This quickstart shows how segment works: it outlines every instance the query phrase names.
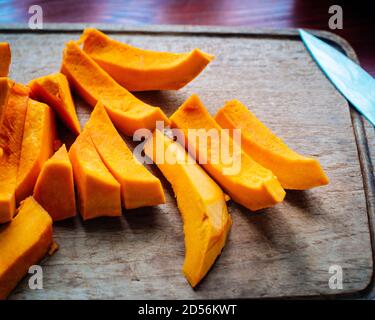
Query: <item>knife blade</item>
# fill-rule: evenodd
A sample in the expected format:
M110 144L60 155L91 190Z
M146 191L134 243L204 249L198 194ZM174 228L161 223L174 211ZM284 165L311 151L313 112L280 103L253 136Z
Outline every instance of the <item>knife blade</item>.
M299 33L305 46L315 61L329 79L343 96L347 98L351 103L371 124L375 126L375 79L357 64L340 52L328 44L309 33L299 28Z

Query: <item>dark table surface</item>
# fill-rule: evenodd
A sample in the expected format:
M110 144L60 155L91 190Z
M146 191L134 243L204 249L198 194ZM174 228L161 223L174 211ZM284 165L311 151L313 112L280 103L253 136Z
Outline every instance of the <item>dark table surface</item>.
M308 28L329 30L328 23L330 16L327 9L334 4L342 5L344 21L343 30L331 30L348 40L356 51L362 66L375 77L375 29L374 10L371 6L371 1L339 1L317 0L312 1L302 0L182 0L130 0L126 1L112 0L107 1L99 0L67 0L63 1L51 0L0 0L0 23L27 23L30 16L28 12L30 5L39 4L43 10L44 22L107 23L113 23L131 25L158 24L220 25L225 26L243 26L269 28Z

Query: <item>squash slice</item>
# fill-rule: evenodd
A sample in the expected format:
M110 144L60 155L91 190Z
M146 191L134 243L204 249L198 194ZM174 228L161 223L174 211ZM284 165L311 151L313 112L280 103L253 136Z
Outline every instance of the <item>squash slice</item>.
M18 203L33 193L33 191L36 181L44 163L50 158L54 151L54 143L56 136L55 120L53 111L48 105L29 99L28 104L25 122L24 131L22 142L22 147L18 173L17 175L16 202Z
M53 242L52 233L52 222L51 218L45 210L31 197L22 201L17 215L10 224L0 227L0 250L1 254L0 265L0 299L5 299L16 286L19 281L28 273L29 267L38 263L47 253Z
M65 145L62 145L58 151L48 160L44 164L36 182L33 195L35 199L50 215L54 221L62 220L76 215L76 209L74 188L73 171Z
M81 129L70 90L68 81L63 73L56 73L32 80L28 85L31 89L31 96L37 100L45 103L52 107L63 122L74 134L79 135Z
M121 85L130 91L163 90L176 90L181 88L190 82L213 60L213 56L196 49L186 53L181 53L159 52L140 49L127 44L116 41L110 38L103 33L96 29L89 28L84 31L82 38L84 44L82 49L93 59L112 77Z
M13 84L13 82L6 77L0 77L0 124L1 126L3 112L7 104L10 90Z
M15 196L17 174L18 170L21 153L22 139L24 130L24 126L28 103L28 96L29 92L27 87L9 81L6 85L9 91L6 104L4 108L0 129L0 210L0 223L10 222L15 212L16 207Z
M187 142L188 149L194 151L197 157L198 161L215 180L221 185L234 201L253 211L272 206L282 201L285 196L285 192L277 179L271 171L261 166L241 150L235 152L235 148L240 149L232 140L226 132L224 132L204 107L197 95L191 95L183 104L170 118L173 127L180 128ZM198 135L194 138L190 139L188 133L189 129L201 129L209 138L204 145ZM212 131L215 135L209 135ZM226 148L229 152L223 152ZM203 155L207 152L207 156Z
M72 41L67 43L63 55L63 60L61 68L61 72L67 76L69 82L83 99L89 104L94 107L98 101L102 102L114 124L126 135L132 135L138 129L145 128L150 130L154 129L158 120L169 123L168 119L161 109L147 104L138 99L114 80L103 70L83 51L79 47L75 42Z
M95 148L88 131L83 130L71 147L69 151L69 157L73 167L74 182L77 188L79 203L79 210L83 220L86 220L102 216L121 216L120 184L114 178L105 166Z
M134 156L131 151L116 130L107 114L103 105L99 101L85 126L85 130L88 130L94 144L100 156L104 163L115 178L119 182L121 186L122 201L126 209L131 209L140 207L157 205L165 202L164 192L160 180L150 173Z
M191 157L184 149L181 145L167 137L158 130L155 130L152 138L146 141L144 148L146 155L153 159L166 178L171 184L177 200L177 204L182 216L184 225L185 247L185 259L183 267L183 273L193 288L196 286L207 273L222 250L225 244L232 222L231 218L228 212L224 194L220 188ZM157 161L157 157L162 153L166 161Z
M217 112L215 119L222 128L233 129L237 128L241 129L241 141L243 150L256 161L263 166L273 171L282 185L286 189L292 189L303 190L323 185L328 184L329 180L319 163L316 159L303 156L297 153L291 149L269 129L252 113L240 101L233 100L226 103L224 107Z
M0 42L0 77L6 77L8 76L11 60L11 52L10 48L9 43L4 42Z

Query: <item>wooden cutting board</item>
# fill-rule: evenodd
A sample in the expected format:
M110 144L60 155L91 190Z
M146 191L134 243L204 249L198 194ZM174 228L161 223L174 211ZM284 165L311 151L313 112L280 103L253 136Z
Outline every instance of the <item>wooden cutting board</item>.
M27 276L11 295L10 299L68 299L113 298L117 299L236 298L315 296L334 296L373 297L373 254L370 231L374 221L374 179L371 162L375 157L375 145L374 130L355 112L349 109L347 101L334 89L307 52L295 31L267 31L243 29L176 27L154 27L130 28L105 25L100 28L114 38L145 49L182 52L197 47L215 55L215 59L199 77L186 87L178 91L139 93L138 97L149 103L160 106L169 116L191 93L197 93L213 115L228 99L236 98L243 102L268 126L294 149L303 154L317 157L330 178L330 185L307 191L288 191L284 202L272 208L254 213L232 202L227 205L233 218L233 227L226 247L207 277L195 290L191 289L181 272L184 256L184 241L181 221L172 190L157 168L150 166L151 170L163 180L167 203L158 207L126 211L121 218L103 218L83 223L80 218L54 224L54 236L60 247L58 253L43 260L44 290L29 290ZM58 71L65 41L77 39L84 25L47 25L44 30L35 32L22 26L0 26L0 41L10 41L13 55L11 78L24 83L34 78ZM339 264L343 271L343 289L329 289L329 267ZM344 40L332 34L320 32L319 34L356 59L354 52ZM82 126L88 120L91 109L77 97L77 109ZM74 138L61 127L59 131L63 140L69 144Z

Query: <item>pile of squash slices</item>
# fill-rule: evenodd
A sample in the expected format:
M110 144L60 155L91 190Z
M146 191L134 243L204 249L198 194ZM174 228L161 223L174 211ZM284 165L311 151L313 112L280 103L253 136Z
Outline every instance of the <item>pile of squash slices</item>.
M172 187L183 219L185 240L185 257L183 272L191 286L195 287L207 273L224 247L232 222L226 202L230 199L253 211L274 206L285 198L285 189L303 190L327 184L328 179L317 159L303 156L292 150L238 100L229 101L212 117L196 94L190 97L168 118L161 108L147 104L134 96L131 92L153 90L176 90L182 88L200 74L214 57L197 49L187 53L158 52L140 49L112 39L99 30L85 29L79 41L66 42L60 72L32 80L27 86L15 82L8 78L11 55L9 43L0 43L0 293L0 299L5 299L27 272L29 267L43 258L54 247L52 222L74 217L78 211L83 220L106 216L117 217L122 215L122 210L165 204L164 189L159 179L146 169L129 148L120 134L131 136L139 129L148 129L152 134L141 144L145 155L155 163ZM240 149L234 161L242 164L234 174L225 174L228 158L215 161L198 155L218 153L224 140L231 150L237 146L232 135L233 129L240 129ZM94 109L82 130L74 104L71 89ZM56 118L77 137L68 150L59 139L56 128ZM191 130L215 130L218 134L210 138L210 143L202 146L187 133ZM178 129L186 143L180 144L165 131L156 129L157 120L167 127ZM173 161L156 161L160 154ZM198 156L193 158L186 146Z

